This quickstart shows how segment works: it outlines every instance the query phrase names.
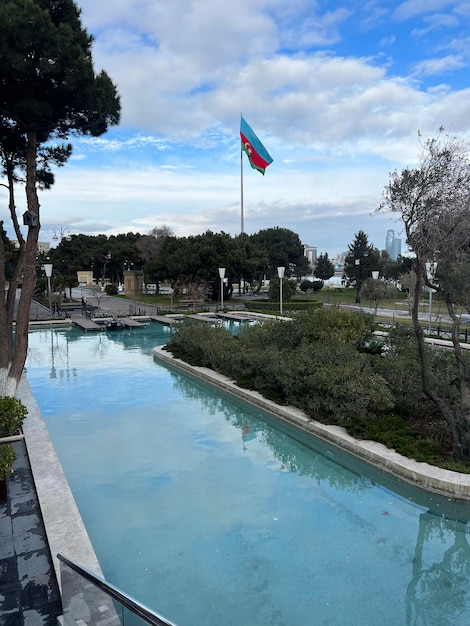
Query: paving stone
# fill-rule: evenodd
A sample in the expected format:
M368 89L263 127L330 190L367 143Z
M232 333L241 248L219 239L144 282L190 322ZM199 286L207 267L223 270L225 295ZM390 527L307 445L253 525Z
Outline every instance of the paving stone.
M1 586L0 591L0 616L4 614L8 614L17 611L20 605L20 595L17 582L13 581Z
M24 626L57 626L57 617L56 617L48 612L44 613L40 611L36 610L26 610L23 612Z
M61 600L48 545L25 445L23 441L13 443L17 457L14 473L8 476L8 501L0 506L0 626L57 626L57 617L62 614Z
M44 582L49 581L50 575L50 564L46 550L41 551L35 551L23 556L19 555L17 559L18 574L19 580L23 588L24 588L30 578L38 580L40 577L44 579Z
M0 562L14 555L14 542L13 537L12 522L11 517L5 514L0 516Z
M38 551L42 550L47 546L40 518L36 513L31 515L26 515L16 516L12 518L12 522L14 541L15 551L17 555L26 555L34 551Z
M5 559L0 560L0 593L3 593L3 586L18 581L18 574L17 561L15 556Z

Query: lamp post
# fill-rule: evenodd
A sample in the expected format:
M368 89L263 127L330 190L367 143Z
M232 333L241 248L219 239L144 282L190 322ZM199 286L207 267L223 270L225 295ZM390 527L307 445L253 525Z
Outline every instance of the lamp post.
M49 306L50 312L52 316L52 309L51 288L51 279L53 267L53 263L44 263L44 268L46 275L48 283L48 288Z
M426 262L426 270L427 278L429 282L433 282L435 275L437 267L437 262ZM430 286L428 287L429 299L429 317L428 334L431 334L432 330L432 296L434 289Z
M280 315L284 314L283 313L283 280L285 271L285 267L281 267L283 266L277 268L278 272L278 276L280 281Z
M218 268L220 280L221 282L220 296L221 300L221 309L223 309L223 301L224 285L224 281L226 268Z
M370 254L368 250L361 251L357 250L354 253L355 260L356 274L356 296L355 300L356 304L361 304L360 293L360 286L361 288L360 279L360 266L361 258L366 257Z
M61 227L59 228L54 228L53 231L53 235L52 239L55 241L60 241L65 238L67 242L71 240L71 232L69 228L65 228Z

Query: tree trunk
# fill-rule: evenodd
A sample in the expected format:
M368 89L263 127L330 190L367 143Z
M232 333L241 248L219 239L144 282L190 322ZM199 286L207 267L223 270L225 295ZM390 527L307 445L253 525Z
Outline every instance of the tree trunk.
M412 319L414 331L417 340L418 352L423 390L433 401L439 404L438 399L430 382L430 369L425 347L424 335L419 322L419 304L423 282L423 260L417 257L415 261L416 266L415 270L416 276L415 288L413 292L412 311Z
M456 365L459 393L459 406L454 408L453 424L454 440L454 455L461 460L466 460L470 459L470 384L469 369L467 361L464 357L460 340L460 320L455 311L452 301L447 297L445 298L447 310L452 321L452 337L453 349Z
M453 437L453 452L456 459L464 461L470 460L470 380L467 374L460 344L458 319L456 317L451 304L447 303L449 313L453 321L452 332L453 350L456 363L456 371L459 389L459 402L455 407L438 393L433 374L430 367L422 329L419 323L419 301L422 288L424 271L424 259L416 258L416 283L413 300L412 317L414 330L417 341L423 392L434 402L439 409L442 416L448 425Z
M5 262L6 264L3 241L0 241L0 292L7 295L0 305L0 344L3 348L0 352L0 395L7 395L1 391L7 388L7 380L14 350L14 343L13 326L17 288L21 277L22 271L25 247L24 239L20 229L16 213L14 185L15 187L13 158L7 158L5 164L5 171L8 182L9 204L9 209L12 222L19 244L19 248L12 273L9 280L8 289L6 289Z
M36 267L37 247L40 229L39 212L39 203L36 185L37 151L36 132L28 131L27 138L26 197L28 210L33 218L37 218L36 224L28 226L28 233L24 251L24 257L22 263L22 286L17 311L14 347L9 356L8 363L2 362L0 368L0 396L14 396L23 371L28 349L28 338L30 311L36 276ZM6 338L8 343L13 336L13 319L7 318L6 331L10 336ZM15 292L11 297L16 297Z
M453 450L455 458L461 461L468 461L470 458L470 423L468 417L461 415L460 419L456 419L454 423L453 433L454 435Z

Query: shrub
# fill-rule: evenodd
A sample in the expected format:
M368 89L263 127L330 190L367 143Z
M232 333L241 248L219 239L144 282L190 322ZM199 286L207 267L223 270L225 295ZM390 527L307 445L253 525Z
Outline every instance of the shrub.
M344 424L359 416L371 416L393 408L393 399L385 379L375 372L368 357L359 353L354 347L330 340L309 344L303 344L293 353L285 353L278 368L279 377L287 402L300 408L313 417L318 415L329 416L336 423Z
M311 280L305 279L300 282L299 289L304 293L309 292L316 292L321 290L324 286L324 280Z
M108 295L117 295L118 293L118 289L116 285L114 284L109 284L105 286L105 293Z
M389 388L393 390L395 401L395 410L401 415L414 421L422 421L427 424L434 423L438 413L436 406L423 392L416 340L412 329L401 326L397 326L390 329L388 340L384 343L385 347L381 357L375 361L375 368L387 381ZM440 374L438 384L442 384L450 393L452 388L451 381L455 375L452 368L444 367L444 363L449 361L450 351L440 350L436 353L436 357L444 360L439 368Z
M318 309L301 313L292 321L269 321L260 325L245 327L235 339L225 330L191 322L180 327L172 337L168 345L170 351L191 363L212 368L231 377L241 385L258 391L266 397L297 406L311 415L319 414L328 415L338 423L357 415L369 415L389 409L394 405L390 391L384 378L373 370L369 356L359 353L358 348L373 330L373 317L344 311Z
M305 279L303 280L302 280L299 286L299 289L304 293L308 291L313 290L313 281Z
M182 322L171 336L167 344L167 349L177 357L182 359L193 365L211 368L225 373L226 368L225 361L229 357L234 341L229 331L221 327L211 327L204 322L200 322L196 320L189 319Z
M16 456L13 447L9 444L0 444L0 480L4 480L8 472L12 471L13 466Z
M5 396L0 399L0 437L6 437L19 434L24 420L27 414L27 410L21 401L13 397ZM0 444L0 480L4 480L8 471L11 471L16 457L13 447L9 444Z
M298 327L298 333L302 338L302 342L308 342L330 340L341 343L349 343L358 346L371 337L374 329L374 319L372 315L350 311L341 310L334 308L321 308L299 313L295 320Z
M20 400L12 397L5 396L5 397L0 398L0 437L8 437L20 433L22 424L27 414L27 409Z
M297 290L297 284L295 280L291 279L284 278L282 281L283 300L287 302L292 299L295 294ZM280 296L280 280L271 280L269 285L268 296L271 300L279 302Z

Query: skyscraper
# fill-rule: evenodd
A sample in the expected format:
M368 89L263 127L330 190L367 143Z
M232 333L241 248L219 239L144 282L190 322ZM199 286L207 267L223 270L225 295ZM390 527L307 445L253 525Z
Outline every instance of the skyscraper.
M401 239L395 237L395 232L393 229L389 229L387 232L385 248L387 252L392 260L396 260L401 253Z

